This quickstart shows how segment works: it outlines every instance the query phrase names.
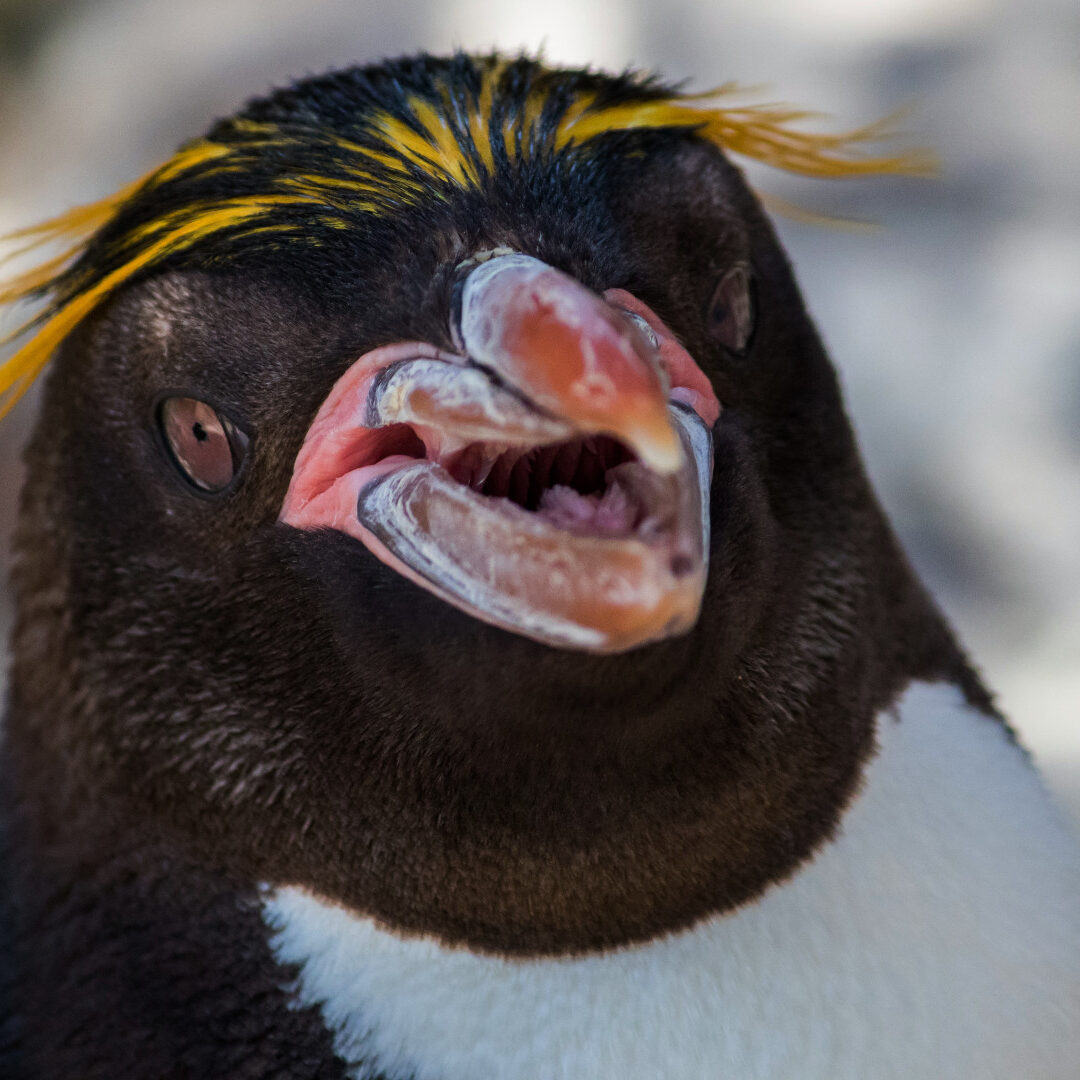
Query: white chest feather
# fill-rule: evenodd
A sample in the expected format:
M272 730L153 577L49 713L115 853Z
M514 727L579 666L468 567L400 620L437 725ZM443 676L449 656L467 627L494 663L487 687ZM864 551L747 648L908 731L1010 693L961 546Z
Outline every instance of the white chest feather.
M293 887L268 892L264 908L280 959L302 965L298 1000L319 1005L354 1076L414 1077L418 1080L1025 1080L1073 1080L1080 1075L1080 854L1031 769L996 724L966 708L952 686L913 684L893 712L879 718L879 752L868 767L862 792L845 815L840 835L797 875L739 911L645 945L576 960L507 961L395 935Z

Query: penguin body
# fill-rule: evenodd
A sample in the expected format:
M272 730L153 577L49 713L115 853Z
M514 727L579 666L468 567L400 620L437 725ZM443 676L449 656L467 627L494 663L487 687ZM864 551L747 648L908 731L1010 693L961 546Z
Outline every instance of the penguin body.
M584 957L524 961L487 956L393 933L299 889L269 890L263 902L276 956L299 967L298 997L317 1006L335 1033L335 1047L359 1077L512 1078L615 1076L624 1078L738 1076L747 1080L858 1080L862 1078L1068 1076L1080 1054L1080 1034L1066 1017L1073 1006L1080 923L1075 902L1078 868L1073 839L1000 726L966 705L956 687L915 682L877 719L877 753L834 841L801 871L741 909L648 943ZM1011 971L1009 998L1003 1001L999 972Z
M785 129L787 114L703 103L644 79L550 70L530 60L462 56L403 60L314 79L248 105L131 189L42 230L42 237L93 226L61 269L8 292L47 288L53 302L7 370L17 392L58 345L34 441L19 533L12 688L2 756L10 986L0 1061L12 1077L670 1078L1071 1077L1080 1054L1080 856L1033 769L900 551L866 481L833 374L766 217L725 154L742 150L809 173L904 170L903 158L860 159Z

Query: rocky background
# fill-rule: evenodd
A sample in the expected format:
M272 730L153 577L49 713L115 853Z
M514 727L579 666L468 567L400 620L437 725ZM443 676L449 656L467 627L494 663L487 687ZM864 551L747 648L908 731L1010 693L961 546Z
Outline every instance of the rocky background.
M758 0L752 5L721 0L379 0L0 0L0 233L106 194L152 166L239 101L292 77L417 49L544 47L549 61L652 68L701 89L732 79L767 87L766 95L825 110L846 124L871 120L907 104L909 142L931 145L944 161L939 181L814 182L751 170L758 186L810 209L876 222L875 232L840 231L781 221L779 227L842 377L872 475L904 542L1063 800L1080 820L1080 7L1075 0ZM7 544L19 482L18 450L35 412L32 394L0 427L0 529ZM0 591L0 625L11 615Z

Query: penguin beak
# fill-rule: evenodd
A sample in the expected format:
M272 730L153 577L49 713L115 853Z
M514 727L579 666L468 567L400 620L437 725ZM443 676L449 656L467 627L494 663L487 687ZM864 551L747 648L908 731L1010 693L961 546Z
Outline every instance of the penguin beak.
M296 463L280 519L297 528L334 528L353 536L390 568L477 618L552 646L598 652L618 652L690 630L698 615L707 572L709 488L712 464L711 425L720 409L708 381L655 315L628 294L608 294L620 307L591 292L575 280L531 257L510 252L467 263L457 293L461 304L450 330L460 353L447 353L425 343L397 343L361 357L339 380L313 422Z
M661 475L676 473L682 462L682 446L667 409L667 379L649 342L608 304L564 274L527 255L511 254L491 258L470 273L463 286L458 337L469 357L524 394L537 409L561 418L578 432L610 435L629 446L644 464Z

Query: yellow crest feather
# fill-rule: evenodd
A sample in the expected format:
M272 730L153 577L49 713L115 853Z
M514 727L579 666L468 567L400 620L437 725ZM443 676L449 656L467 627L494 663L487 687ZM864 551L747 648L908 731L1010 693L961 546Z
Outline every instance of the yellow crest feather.
M731 83L701 95L643 93L640 99L601 105L596 91L577 89L565 100L554 126L544 120L552 92L543 67L523 97L508 105L503 82L509 62L494 56L480 62L479 90L465 96L446 80L434 98L409 95L397 107L361 116L356 140L318 127L298 132L239 116L228 123L229 139L192 141L155 170L114 194L7 236L19 246L8 258L21 257L42 247L63 244L63 250L0 286L0 305L53 293L51 305L0 343L8 345L34 331L0 368L0 418L32 383L60 343L106 298L139 273L214 236L302 232L304 219L332 229L348 229L351 214L389 214L399 207L442 196L447 188L477 188L496 171L498 159L513 163L535 153L589 153L590 144L608 134L638 130L684 130L728 152L806 176L835 178L890 174L927 175L934 171L933 157L924 152L873 156L861 152L866 143L890 137L892 118L839 134L812 133L797 126L816 114L777 104L728 104L740 89ZM249 173L265 152L283 160L297 146L320 149L332 155L325 169L275 167L260 194L196 198L176 206L167 198L163 212L114 239L108 270L78 276L87 247L135 200L182 182ZM301 208L314 217L275 221L273 214L285 208ZM773 198L773 207L789 213L790 207Z

